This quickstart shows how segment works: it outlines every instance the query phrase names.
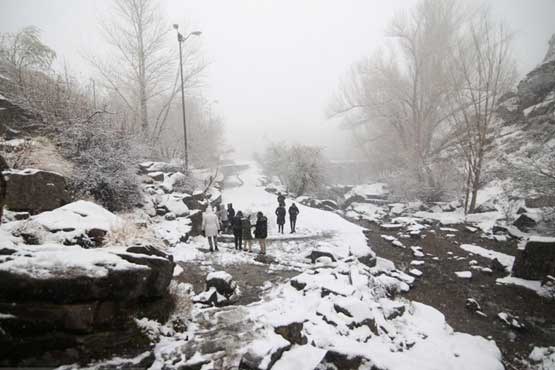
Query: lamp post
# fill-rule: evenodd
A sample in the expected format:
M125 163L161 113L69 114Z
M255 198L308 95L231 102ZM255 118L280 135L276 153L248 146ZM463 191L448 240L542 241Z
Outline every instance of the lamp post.
M183 120L184 140L184 150L185 170L188 170L188 144L187 137L186 114L184 91L183 63L182 60L182 44L191 36L201 36L201 31L196 31L190 32L185 38L178 30L178 24L174 24L173 27L177 33L177 38L179 47L180 67L181 89L182 111Z

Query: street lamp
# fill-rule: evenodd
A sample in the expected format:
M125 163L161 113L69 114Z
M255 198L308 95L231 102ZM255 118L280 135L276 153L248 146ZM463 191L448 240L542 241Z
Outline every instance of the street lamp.
M190 32L185 38L178 30L178 24L174 24L173 27L177 33L177 38L179 47L180 67L181 87L182 109L183 122L184 138L184 152L185 166L185 170L188 170L188 145L187 134L186 117L186 113L184 93L184 80L183 73L182 50L182 44L191 36L200 36L202 31L196 31Z

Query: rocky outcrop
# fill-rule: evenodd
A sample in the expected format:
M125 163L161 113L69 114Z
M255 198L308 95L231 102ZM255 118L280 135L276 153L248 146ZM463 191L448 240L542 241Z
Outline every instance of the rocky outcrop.
M16 211L27 211L33 214L52 210L69 203L71 199L66 187L66 179L62 176L56 173L33 169L27 169L25 170L12 170L3 172L7 182L6 205L8 209Z
M3 315L0 334L0 366L53 366L107 356L116 353L133 353L147 348L150 342L135 325L133 317L146 317L166 322L173 305L167 290L173 274L174 264L172 258L154 247L138 245L128 248L86 249L76 246L42 245L31 248L21 247L0 255L0 311Z
M548 275L555 275L555 238L533 237L528 241L523 249L518 251L513 265L512 274L513 276L525 279L534 280L542 280Z

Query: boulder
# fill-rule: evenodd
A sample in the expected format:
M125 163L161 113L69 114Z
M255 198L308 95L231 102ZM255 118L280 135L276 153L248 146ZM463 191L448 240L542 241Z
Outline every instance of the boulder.
M341 353L335 350L328 350L322 361L321 361L317 369L330 369L353 370L358 370L364 364L369 361L363 357L358 355L348 354ZM374 365L370 369L377 370L381 370Z
M512 274L513 276L530 280L542 280L548 275L555 275L555 238L539 237L533 237L525 243L524 249L518 251L513 265Z
M191 229L189 233L192 236L196 236L201 234L202 230L202 211L198 210L195 210L191 211L188 217L191 221Z
M525 207L530 208L554 207L555 207L555 196L545 195L544 196L540 196L532 198L526 198L525 201Z
M537 225L537 221L526 213L522 213L513 223L513 225L517 227L520 230L526 232L529 228L533 228Z
M52 172L33 169L26 169L24 170L12 170L3 172L7 182L6 204L7 208L16 211L26 211L32 214L53 210L70 202L71 198L66 188L66 180L62 175Z
M473 312L480 311L481 311L481 307L477 301L475 299L471 298L467 298L465 305L465 308Z
M335 257L332 253L325 251L313 250L310 255L306 256L306 258L309 258L313 264L317 261L316 260L322 257L326 257L330 258L333 262L336 262L336 258Z
M206 278L206 289L209 290L212 286L216 289L218 293L229 299L231 297L236 293L237 285L230 274L224 271L217 271L208 274Z
M56 367L64 364L108 357L118 354L138 355L148 349L150 341L136 326L134 317L145 317L162 322L167 320L173 307L173 301L168 293L168 286L172 278L174 263L168 255L152 246L136 245L128 248L116 247L101 249L86 249L76 246L46 245L22 247L5 252L5 258L0 258L0 311L8 318L2 321L2 330L0 334L0 366L27 366Z
M481 213L492 212L497 211L497 208L496 208L493 200L489 200L487 201L482 203L476 207L472 213Z
M307 337L302 334L303 328L303 322L293 322L285 325L278 326L274 328L275 333L280 335L288 341L293 344L303 345L308 343Z

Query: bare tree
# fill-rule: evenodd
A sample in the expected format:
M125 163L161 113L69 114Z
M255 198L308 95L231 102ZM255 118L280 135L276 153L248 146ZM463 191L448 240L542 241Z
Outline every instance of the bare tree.
M86 57L98 71L106 88L116 93L141 129L145 137L158 138L167 118L169 110L178 89L177 82L172 83L172 78L177 72L178 61L175 49L169 46L170 26L165 20L160 11L158 2L154 0L114 0L114 17L102 23L102 29L107 42L112 48L109 58L103 60L95 56ZM185 48L184 61L186 72L185 81L188 86L192 86L207 64L197 59L195 50ZM154 106L158 107L156 112L150 113Z
M454 44L463 20L463 13L452 0L422 0L410 13L397 15L389 27L388 35L393 38L394 45L388 53L381 51L353 68L350 80L344 83L331 105L330 117L343 117L350 127L363 127L368 135L365 139L368 145L379 147L381 141L388 144L388 152L397 151L396 165L407 168L423 187L435 188L437 184L433 170L433 164L450 142L449 118L452 113L449 103L453 92L449 77L449 52Z
M458 151L464 159L465 181L465 211L472 213L476 207L477 195L482 183L483 172L494 134L493 127L496 117L496 110L500 97L509 91L516 81L516 70L510 47L510 36L502 25L492 23L488 10L482 10L472 21L467 24L463 33L453 51L451 74L453 79L452 112L453 128L456 139Z

